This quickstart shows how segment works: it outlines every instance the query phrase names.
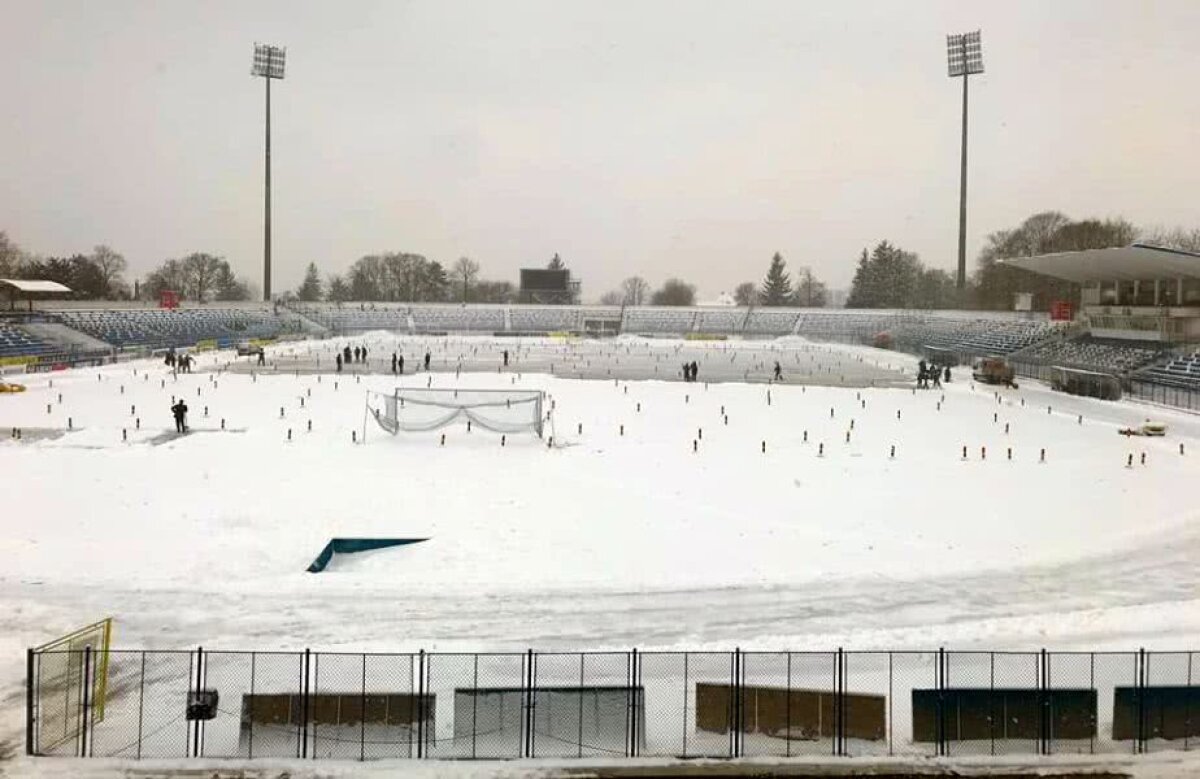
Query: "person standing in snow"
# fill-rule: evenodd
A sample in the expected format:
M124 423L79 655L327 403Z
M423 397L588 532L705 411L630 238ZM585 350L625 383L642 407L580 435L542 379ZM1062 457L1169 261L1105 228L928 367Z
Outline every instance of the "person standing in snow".
M404 375L404 358L402 354L398 358L398 371L400 375Z
M507 349L503 351L503 364L505 368L509 365L509 353Z
M177 433L187 433L186 416L188 408L181 397L175 404L170 407L174 418Z
M782 381L782 375L781 364L777 361L775 361L774 366L774 381Z
M398 362L397 355L394 351L391 360L391 366L393 375L397 375L397 366Z
M429 351L426 351L424 358L424 369L428 372L430 368L431 359L431 355Z
M691 377L691 381L693 382L697 381L698 377L698 366L697 362L693 360L690 365Z
M336 369L337 373L342 373L343 361L342 355L340 352L335 355Z

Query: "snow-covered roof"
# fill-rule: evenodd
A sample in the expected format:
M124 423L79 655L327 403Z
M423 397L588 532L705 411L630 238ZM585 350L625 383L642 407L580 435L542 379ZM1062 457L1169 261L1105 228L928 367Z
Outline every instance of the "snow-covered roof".
M1137 243L1130 246L1060 253L1029 257L1003 259L1000 263L1078 283L1119 280L1126 281L1184 277L1200 278L1200 254Z
M68 293L73 290L57 282L46 280L4 279L0 279L0 285L7 286L18 291L29 293Z

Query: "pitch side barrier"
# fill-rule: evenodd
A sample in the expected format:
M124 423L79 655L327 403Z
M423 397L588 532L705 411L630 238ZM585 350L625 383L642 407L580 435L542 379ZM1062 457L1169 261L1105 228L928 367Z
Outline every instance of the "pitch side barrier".
M442 653L355 653L310 651L106 650L92 641L81 648L60 644L27 651L27 753L31 755L138 759L221 758L356 759L677 758L1050 755L1191 750L1200 742L1200 689L1195 678L1200 652L900 651L670 651Z

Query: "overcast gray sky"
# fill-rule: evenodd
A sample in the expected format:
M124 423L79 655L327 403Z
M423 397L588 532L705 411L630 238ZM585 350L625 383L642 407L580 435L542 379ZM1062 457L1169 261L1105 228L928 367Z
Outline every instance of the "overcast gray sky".
M956 260L960 82L946 77L944 34L982 28L986 74L972 79L969 252L972 258L988 232L1015 224L1035 210L1055 208L1074 216L1124 216L1137 223L1199 225L1200 1L982 2L658 2L643 0L515 2L78 1L0 0L0 68L4 109L0 114L0 228L29 251L66 255L106 242L125 254L135 276L169 258L200 250L221 254L257 284L262 276L263 83L248 74L255 40L288 46L287 78L272 89L275 288L294 288L309 260L338 273L364 253L412 251L449 263L464 254L481 262L484 277L516 279L517 269L562 254L592 300L631 273L656 283L675 274L697 283L703 299L763 275L774 250L838 287L847 286L860 248L884 238L918 253L928 265L951 268Z

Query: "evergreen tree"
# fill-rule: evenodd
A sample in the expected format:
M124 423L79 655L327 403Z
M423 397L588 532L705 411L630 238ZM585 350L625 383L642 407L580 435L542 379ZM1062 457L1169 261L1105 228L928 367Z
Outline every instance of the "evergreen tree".
M557 252L555 253L552 259L548 264L546 269L553 270L562 270L566 268L565 264Z
M317 267L315 263L309 262L303 282L297 291L297 297L300 301L307 302L313 302L321 300L322 296L322 286Z
M866 301L870 300L873 296L872 284L873 280L868 252L864 247L861 253L852 282L850 291L846 301L845 308L860 308L869 307Z
M785 263L780 253L776 252L773 257L761 290L759 303L763 306L785 306L791 302L792 294L792 288L790 278L785 269Z
M805 267L797 275L795 289L792 302L795 306L819 308L825 307L827 303L827 292L826 285L815 277L810 268Z
M343 277L339 275L334 275L329 278L327 288L326 299L331 302L341 302L351 299L350 288Z

